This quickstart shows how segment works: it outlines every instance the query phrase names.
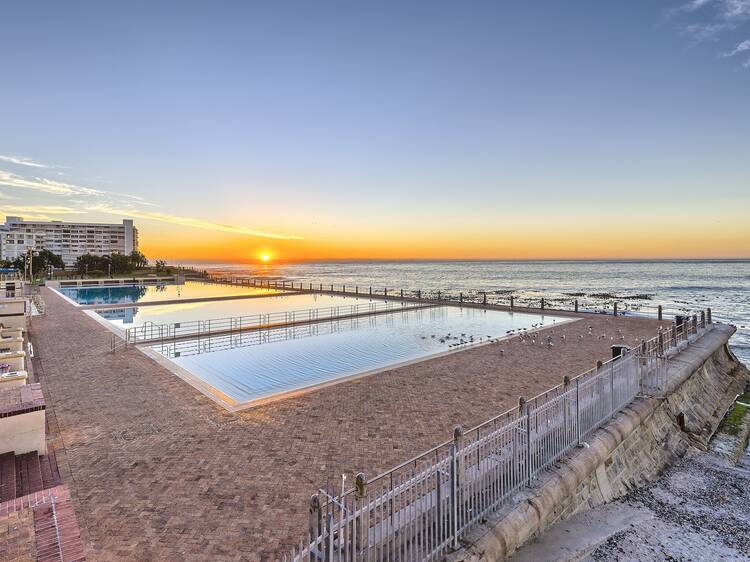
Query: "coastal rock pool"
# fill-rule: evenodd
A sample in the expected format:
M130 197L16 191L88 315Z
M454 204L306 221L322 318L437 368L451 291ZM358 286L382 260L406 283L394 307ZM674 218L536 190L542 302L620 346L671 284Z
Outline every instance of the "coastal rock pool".
M239 408L282 397L288 394L447 352L505 337L524 328L531 329L576 320L571 318L450 306L440 306L283 328L267 329L231 335L204 337L151 346L144 349L185 379L230 407Z
M197 281L187 281L183 284L167 283L90 286L84 287L60 287L55 289L64 296L80 305L96 305L139 304L167 301L235 297L263 296L281 294L281 290L227 285Z

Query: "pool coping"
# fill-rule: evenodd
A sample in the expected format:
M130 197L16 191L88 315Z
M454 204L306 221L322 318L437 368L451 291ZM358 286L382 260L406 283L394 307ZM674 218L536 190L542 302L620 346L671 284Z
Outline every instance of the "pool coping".
M496 345L519 335L515 333L496 338L490 341L478 342L474 344L468 344L457 349L450 349L368 370L280 392L246 401L239 402L208 383L188 370L146 345L142 346L138 345L133 346L197 390L223 407L230 412L237 412L251 409L256 407L299 396L338 384L353 381L388 371L466 351L489 345ZM523 333L539 333L557 326L583 320L581 317L561 317L553 314L549 316L563 320L537 329L528 329ZM513 314L513 312L487 309L486 310ZM537 313L517 312L521 314L540 315ZM100 317L102 322L108 322Z

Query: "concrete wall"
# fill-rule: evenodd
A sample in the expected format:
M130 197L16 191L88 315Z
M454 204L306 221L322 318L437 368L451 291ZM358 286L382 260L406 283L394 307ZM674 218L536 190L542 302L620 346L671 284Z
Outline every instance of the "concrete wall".
M26 367L26 353L23 351L12 351L8 352L0 353L0 365L9 365L8 371L23 371Z
M26 321L27 299L20 297L14 298L0 298L0 324L6 328L21 328L25 329Z
M28 378L28 373L25 371L15 371L11 372L0 374L0 392L6 389L19 387L27 384Z
M14 451L16 455L34 451L38 451L40 455L46 455L45 420L45 409L31 412L0 418L0 453Z
M736 359L726 345L734 329L727 326L719 326L670 360L669 375L672 382L667 396L639 398L594 435L586 447L576 450L556 467L541 476L534 486L521 492L513 503L471 533L463 548L449 556L449 560L504 560L519 547L558 521L607 502L655 478L665 467L692 447L705 448L728 408L750 380L750 372Z

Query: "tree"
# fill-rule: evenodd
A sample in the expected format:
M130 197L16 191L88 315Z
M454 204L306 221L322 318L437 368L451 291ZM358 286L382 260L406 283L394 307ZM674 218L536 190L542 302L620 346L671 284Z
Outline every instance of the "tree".
M99 270L106 271L107 269L108 260L106 260L102 257L88 253L78 256L75 263L76 272L82 275L91 271Z
M36 276L40 273L46 273L51 266L57 269L65 269L65 265L61 257L46 249L42 249L38 251L35 251L32 257L32 276ZM18 257L12 262L12 266L21 271L26 271L26 259L28 259L28 253Z
M166 267L166 262L163 260L156 260L155 262L155 266L156 272L162 272Z
M148 260L143 253L133 250L129 256L132 265L134 268L139 269L144 268L148 266Z
M109 258L109 262L111 265L111 272L114 274L119 274L128 273L132 270L133 266L132 262L131 257L126 255L117 253L113 253Z

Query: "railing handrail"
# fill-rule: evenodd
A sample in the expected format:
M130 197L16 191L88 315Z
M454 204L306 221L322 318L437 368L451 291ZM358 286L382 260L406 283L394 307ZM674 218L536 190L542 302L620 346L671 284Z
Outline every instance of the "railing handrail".
M303 309L229 317L201 319L167 323L156 323L149 320L140 325L125 329L125 339L134 343L171 338L170 334L177 335L175 330L181 330L179 337L199 336L205 332L201 328L207 324L218 330L231 329L237 325L242 329L248 329L270 325L273 320L285 318L287 324L320 320L329 320L337 318L368 313L376 313L391 310L410 309L414 307L403 301L378 299L377 301L355 304ZM147 327L152 335L155 330L167 335L146 338ZM190 332L184 328L198 327L198 331ZM428 302L417 307L422 308L428 307ZM400 301L400 306L395 305ZM246 321L248 325L243 326Z
M499 466L511 461L503 436L514 435L513 442L527 447L515 462L522 461L520 471L512 474L507 487L511 491L534 478L569 450L575 444L570 432L573 426L578 433L578 441L592 433L646 388L645 378L660 371L666 374L665 360L683 343L689 343L711 328L710 313L688 316L680 325L675 323L652 338L589 370L527 401L464 432L459 432L454 440L445 442L370 479L364 479L362 491L355 488L344 491L342 495L318 504L318 512L325 510L330 514L318 535L308 537L308 543L301 543L301 549L292 553L292 560L309 559L311 548L333 541L333 533L338 531L339 553L344 553L342 560L359 559L355 551L350 559L349 546L341 550L341 543L361 516L367 522L370 511L376 515L391 501L395 502L403 491L417 485L416 492L401 501L418 503L407 515L415 525L425 509L429 510L440 501L440 491L425 482L428 476L437 478L436 467L445 465L447 457L440 458L438 452L447 447L453 459L461 458L477 469L480 478L487 462ZM429 556L439 551L447 541L456 544L459 538L480 520L477 513L497 508L470 483L466 489L451 479L451 484L463 494L473 494L487 505L470 513L445 515L436 505L435 525L444 525L446 518L461 517L461 523L454 522L452 529L443 529L437 550L430 551ZM572 399L575 404L577 417L574 425L569 426L563 413ZM341 514L338 521L330 515L339 506L346 510L347 502L359 507L352 513ZM489 456L486 449L493 441L501 444L497 459L491 446ZM502 419L504 423L481 435L480 430ZM360 494L370 486L375 490L374 498ZM505 502L511 493L507 491L494 501ZM390 477L390 487L374 484ZM525 428L527 438L511 433ZM396 473L405 468L412 468L398 479ZM419 498L438 493L426 503ZM586 407L584 420L578 409ZM372 530L366 522L364 532Z

